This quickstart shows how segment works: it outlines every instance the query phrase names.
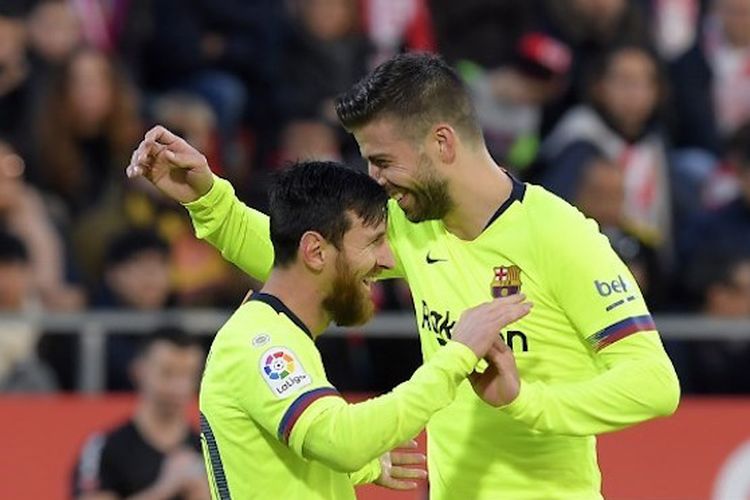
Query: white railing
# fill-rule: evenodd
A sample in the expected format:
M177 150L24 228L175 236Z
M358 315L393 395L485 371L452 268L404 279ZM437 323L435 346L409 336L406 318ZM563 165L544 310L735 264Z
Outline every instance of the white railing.
M29 316L0 315L0 336L6 325L20 321L30 323L37 329L49 334L76 334L80 336L79 351L79 365L77 369L77 386L81 392L98 393L103 389L106 359L105 350L105 335L126 332L130 334L146 334L158 328L167 326L176 327L190 334L207 336L215 333L230 315L230 311L185 309L150 313L140 313L120 311L108 311L73 313L51 313ZM750 340L750 318L741 320L724 320L695 315L663 315L654 317L662 338L670 340ZM374 337L416 337L416 323L413 315L408 313L380 313L371 322L354 330L332 327L325 335L344 336L351 331Z

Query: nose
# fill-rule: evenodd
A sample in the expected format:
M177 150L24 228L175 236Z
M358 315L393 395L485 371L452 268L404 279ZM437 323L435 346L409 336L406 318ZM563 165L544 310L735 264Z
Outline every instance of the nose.
M369 176L375 180L380 186L385 186L385 180L381 174L382 169L378 167L372 163L368 163L368 172Z
M386 240L380 247L377 257L377 265L382 269L393 269L395 266L395 258L390 246Z

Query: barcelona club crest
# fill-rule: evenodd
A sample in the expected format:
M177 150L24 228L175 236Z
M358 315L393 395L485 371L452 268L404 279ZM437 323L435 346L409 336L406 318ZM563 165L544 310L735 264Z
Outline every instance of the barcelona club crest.
M491 292L493 297L498 298L520 293L521 281L520 277L521 273L521 269L515 265L511 266L500 266L494 268L494 277L491 284Z

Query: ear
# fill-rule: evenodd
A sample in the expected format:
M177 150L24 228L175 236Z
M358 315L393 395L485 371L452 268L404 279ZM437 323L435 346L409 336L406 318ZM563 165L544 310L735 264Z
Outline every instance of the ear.
M329 243L321 234L315 231L307 231L301 237L298 251L299 258L304 262L307 267L316 272L322 271L325 265L328 251L329 251Z
M443 163L450 164L454 162L456 157L456 152L458 144L458 137L454 128L450 125L446 123L441 123L434 128L432 133L433 143L436 149L437 156L441 161Z

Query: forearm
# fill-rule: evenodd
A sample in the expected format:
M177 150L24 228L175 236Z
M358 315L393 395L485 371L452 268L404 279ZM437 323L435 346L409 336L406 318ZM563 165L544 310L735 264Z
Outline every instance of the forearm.
M672 414L678 405L680 393L679 382L670 360L663 349L619 360L603 373L591 380L577 383L547 384L542 382L522 383L519 395L513 402L501 409L515 419L523 422L535 430L546 433L582 436L611 432L653 418Z
M462 344L452 342L437 353L431 360L416 371L410 380L398 386L391 393L357 404L347 404L342 400L335 400L315 417L304 437L302 453L305 458L321 461L335 469L350 472L359 470L369 461L417 434L426 424L432 414L450 404L454 399L457 387L473 369L477 361L472 351Z
M265 281L273 265L274 253L270 238L269 216L248 207L237 198L231 185L225 180L217 177L209 192L196 201L185 204L193 222L197 237L206 240L219 250L224 257L252 277L260 281Z

